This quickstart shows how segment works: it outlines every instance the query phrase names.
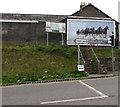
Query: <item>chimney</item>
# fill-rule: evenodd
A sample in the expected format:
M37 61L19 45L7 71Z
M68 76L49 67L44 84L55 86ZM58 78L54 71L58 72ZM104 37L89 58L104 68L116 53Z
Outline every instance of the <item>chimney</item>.
M82 9L88 5L89 5L89 3L83 2L81 2L80 9Z

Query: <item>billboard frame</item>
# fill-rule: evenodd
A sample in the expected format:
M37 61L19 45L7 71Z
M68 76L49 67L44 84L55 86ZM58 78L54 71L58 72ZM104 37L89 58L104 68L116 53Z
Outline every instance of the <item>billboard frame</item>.
M85 21L88 22L86 21L93 22L109 22L113 23L114 27L113 26L114 36L114 40L116 37L116 32L115 25L116 27L115 22L115 21L111 19L103 19L105 18L101 19L103 18L98 19L94 18L93 19L91 18L92 19L88 18L82 18L84 17L80 18L81 17L77 18L74 18L70 17L72 18L67 18L67 24L66 28L67 34L66 32L67 36L67 45L77 45L77 43L73 42L75 43L69 43L69 21L74 21L72 20L76 21L75 20L79 21L83 22L81 21ZM82 46L91 46L89 45L96 46L111 46L109 43L109 42L106 44L98 44L100 43L89 44L88 42L86 43L81 43L83 44L78 43ZM77 39L81 39L79 38L74 38ZM108 37L107 36L107 38L108 38ZM74 40L73 39L73 41L74 41ZM97 42L97 41L96 40L96 42Z

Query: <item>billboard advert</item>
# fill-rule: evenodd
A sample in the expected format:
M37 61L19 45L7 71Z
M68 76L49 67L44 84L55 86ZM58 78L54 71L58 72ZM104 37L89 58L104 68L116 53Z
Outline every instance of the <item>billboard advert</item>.
M46 32L60 33L65 33L65 23L60 23L50 22L46 22Z
M86 45L101 46L110 46L109 43L109 36L113 35L113 33L115 38L115 22L113 21L102 20L98 20L82 19L67 19L67 45L77 45L78 42L81 45Z

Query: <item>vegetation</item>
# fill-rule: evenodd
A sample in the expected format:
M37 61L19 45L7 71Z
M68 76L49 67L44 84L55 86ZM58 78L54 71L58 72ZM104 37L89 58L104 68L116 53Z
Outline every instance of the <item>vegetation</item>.
M70 78L81 77L88 76L88 74L84 72L77 72L77 48L75 47L70 47L65 45L63 46L56 46L50 45L52 46L34 45L21 45L17 46L13 46L3 47L2 50L2 73L2 80L3 84L6 83L12 83L21 82L32 81L49 80L53 79ZM111 49L109 48L95 48L95 51L99 57L111 57ZM89 47L83 47L80 49L88 49L89 53L91 51ZM115 54L117 57L117 53L118 51L116 48L115 50Z
M35 81L41 80L56 79L63 78L80 77L87 76L87 74L83 73L78 73L77 70L76 66L77 64L77 49L73 47L63 46L42 46L38 45L36 46L19 46L3 47L3 74L2 72L3 78L3 83L12 83L16 82Z

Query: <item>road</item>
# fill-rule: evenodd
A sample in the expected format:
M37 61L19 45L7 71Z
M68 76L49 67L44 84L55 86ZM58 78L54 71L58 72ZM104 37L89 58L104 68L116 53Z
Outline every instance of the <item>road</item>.
M3 87L2 90L2 105L118 105L118 78L120 77L112 77L110 78L106 78L96 79L77 81L72 81L52 83L36 84L29 85L15 86Z

